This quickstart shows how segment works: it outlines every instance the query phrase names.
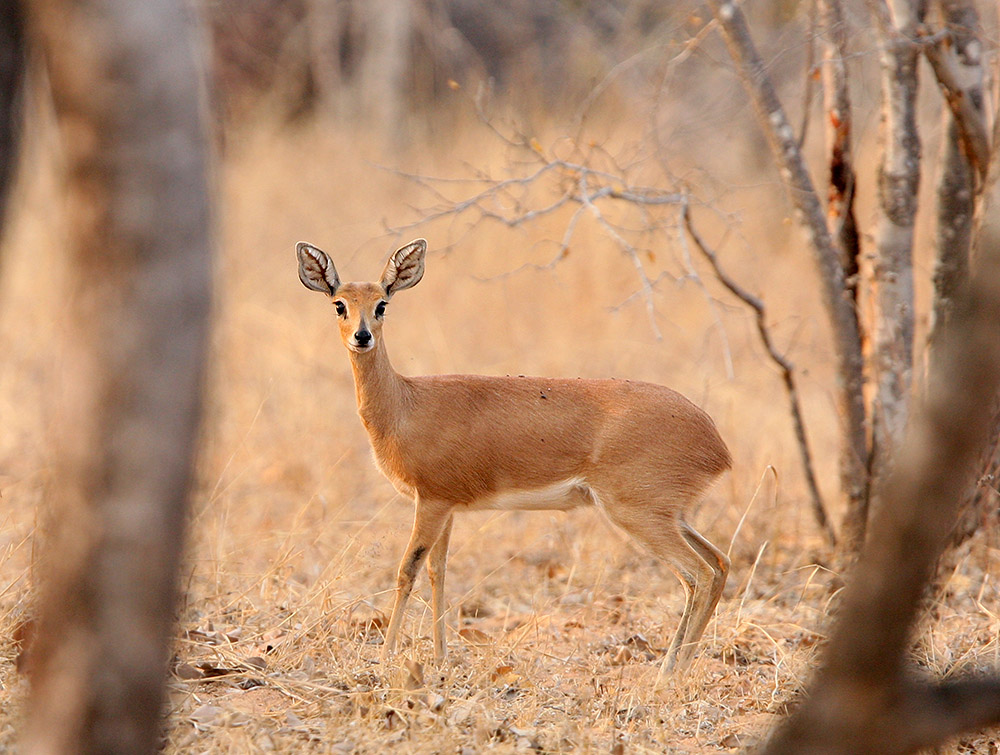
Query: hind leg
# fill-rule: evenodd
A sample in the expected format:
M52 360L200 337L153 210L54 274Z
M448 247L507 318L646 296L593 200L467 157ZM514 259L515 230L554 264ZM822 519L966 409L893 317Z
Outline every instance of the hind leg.
M711 616L721 597L727 578L730 566L729 558L721 551L685 522L680 522L681 535L686 542L711 569L712 575L710 582L703 585L705 591L692 593L693 599L684 636L680 644L679 653L675 658L676 665L682 668L689 663L693 655L696 645L701 638Z
M669 648L665 664L665 670L681 669L690 662L696 646L721 595L728 571L729 563L725 555L678 517L677 512L681 507L674 503L660 510L646 503L640 506L626 507L605 503L604 509L610 519L651 552L665 562L681 582L686 594L685 607Z

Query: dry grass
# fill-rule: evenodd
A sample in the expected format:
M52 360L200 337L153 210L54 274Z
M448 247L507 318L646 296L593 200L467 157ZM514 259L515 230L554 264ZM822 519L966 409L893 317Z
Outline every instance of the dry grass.
M296 281L293 242L307 238L330 251L345 278L373 277L397 239L383 235L380 224L414 220L415 188L366 162L380 155L363 137L316 128L278 135L261 128L233 138L219 172L224 206L210 393L183 586L166 743L168 753L317 752L700 752L738 749L761 736L801 688L814 662L828 608L840 584L809 518L780 386L762 358L745 313L710 301L691 280L662 283L655 302L664 340L655 340L630 266L596 228L581 227L570 255L553 270L496 277L526 262L547 262L565 217L518 232L442 221L421 229L433 251L423 283L395 300L386 336L396 367L407 374L442 371L619 376L669 383L708 408L734 452L736 466L695 515L706 536L732 551L732 578L695 666L683 677L659 679L659 659L680 613L682 593L672 575L592 513L470 514L456 522L448 584L451 655L443 666L431 664L429 607L416 600L406 627L405 661L388 668L376 662L396 561L406 541L412 510L375 471L357 418L350 372L326 304ZM72 366L60 363L60 226L52 221L52 177L43 169L23 186L23 211L8 243L0 313L0 636L9 638L31 599L32 536L48 476L47 427L58 421L59 380L72 379ZM823 319L816 307L808 264L783 238L781 218L753 188L729 191L724 202L756 220L739 229L747 244L727 252L733 270L769 298L777 330L799 364L810 365L803 390L827 496L833 498L836 439ZM917 659L937 673L997 663L997 550L977 542L963 557L921 634ZM505 157L485 136L472 132L454 137L447 150L411 157L407 168L457 175L464 161L497 169ZM14 669L15 646L0 642L0 749L13 743L25 684ZM685 272L680 249L668 247L648 262L652 274ZM736 374L728 377L716 317L720 311ZM987 739L977 737L946 752L986 752Z

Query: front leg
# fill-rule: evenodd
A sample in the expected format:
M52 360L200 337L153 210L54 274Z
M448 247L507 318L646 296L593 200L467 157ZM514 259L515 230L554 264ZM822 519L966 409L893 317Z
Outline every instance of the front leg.
M428 563L428 574L432 591L433 641L436 660L443 660L447 652L444 588L448 549L453 520L453 516L449 514L443 530L430 552Z
M451 519L452 504L421 499L418 494L416 501L414 524L410 539L398 569L396 593L382 654L383 661L394 653L407 602L411 593L415 580L431 549L438 542ZM438 623L435 615L435 628Z

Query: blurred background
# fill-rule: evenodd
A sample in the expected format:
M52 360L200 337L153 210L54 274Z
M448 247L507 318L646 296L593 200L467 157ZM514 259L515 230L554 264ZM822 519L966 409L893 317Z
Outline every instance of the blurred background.
M212 63L205 84L216 149L218 248L211 369L184 587L183 628L240 627L234 647L252 654L270 632L287 639L272 664L330 663L330 647L365 658L378 652L341 627L360 611L385 612L413 510L375 470L356 408L351 374L328 301L305 290L297 278L293 244L304 239L329 252L344 280L374 280L391 250L417 236L428 238L430 252L423 282L393 301L384 332L394 367L404 374L451 372L626 377L671 385L714 416L736 463L694 517L699 529L733 556L734 572L727 592L778 636L802 626L819 622L825 600L798 605L812 583L802 575L830 556L812 520L781 382L759 344L752 315L724 291L682 231L678 201L634 203L604 195L590 208L565 198L589 169L593 186L663 198L687 195L696 223L730 274L765 301L775 343L797 367L809 435L826 503L839 523L836 469L838 433L830 342L811 256L789 218L790 205L722 41L701 5L647 0L204 0L192 11L203 20ZM47 103L37 94L29 103L27 143L0 279L0 616L13 623L24 612L31 582L32 536L48 479L50 432L60 421L60 392L74 372L61 356L64 227L58 181L61 160ZM636 608L635 629L663 645L680 611L681 591L670 574L608 527L597 513L483 513L457 520L449 579L450 622L547 612L569 616L617 595ZM819 177L822 144L812 4L793 0L757 0L744 4L756 42ZM866 222L872 211L878 104L877 56L864 9L849 3L859 216ZM916 265L918 312L925 312L931 268L927 217L919 217ZM938 152L940 99L928 89L922 133L926 155ZM430 633L423 604L413 610L413 635ZM759 635L763 656L776 651ZM0 683L15 683L5 664Z

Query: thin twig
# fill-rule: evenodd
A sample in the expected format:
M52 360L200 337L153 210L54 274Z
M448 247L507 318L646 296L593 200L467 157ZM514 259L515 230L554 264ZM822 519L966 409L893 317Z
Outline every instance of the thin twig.
M398 233L412 229L433 220L460 215L469 211L477 213L480 220L494 220L508 227L518 227L558 211L571 204L579 205L567 224L556 255L544 265L523 265L514 272L526 269L550 270L567 255L569 244L581 215L585 212L590 215L631 261L641 283L640 293L645 301L651 327L657 339L662 339L662 334L656 322L655 295L656 280L651 279L645 270L639 250L625 237L635 231L612 223L598 205L600 200L615 199L636 206L645 216L647 209L684 204L685 194L653 187L629 185L621 174L595 169L585 163L546 158L540 147L527 142L518 146L528 150L542 163L528 175L495 180L486 177L468 181L430 177L384 168L430 192L441 204L425 213L419 221L388 230ZM558 198L546 205L535 209L525 209L517 197L508 193L511 189L527 189L547 176L554 176L556 181L562 184ZM439 188L457 183L485 184L484 188L460 201L451 200ZM510 199L511 211L498 210L488 206L506 194ZM654 228L648 217L644 229Z
M632 262L640 279L645 300L650 324L657 340L662 340L662 334L656 322L653 289L653 285L646 272L636 249L614 227L604 216L598 207L593 203L587 183L588 171L581 171L579 181L579 200L590 212L595 219L616 242L622 249Z
M678 229L678 236L681 246L685 264L688 271L688 275L703 294L708 304L714 320L714 325L719 331L722 342L727 378L732 381L735 377L735 370L731 348L727 333L720 316L716 304L694 266L686 236L683 229Z
M810 29L807 52L805 89L802 115L797 142L800 150L803 148L808 132L814 94L814 83L817 71L817 65L815 60L817 29L817 6L815 1L810 5L809 18Z
M803 470L810 492L813 512L818 525L831 546L835 547L837 543L836 535L828 516L818 486L800 405L793 364L774 347L766 322L765 306L759 298L751 294L733 279L720 265L716 254L704 241L693 225L689 210L685 203L681 211L685 228L697 247L712 267L717 279L734 295L754 311L759 337L769 356L781 371L789 402L796 436L802 461Z

